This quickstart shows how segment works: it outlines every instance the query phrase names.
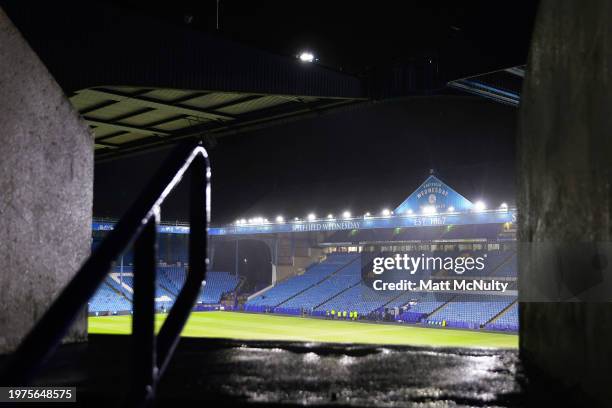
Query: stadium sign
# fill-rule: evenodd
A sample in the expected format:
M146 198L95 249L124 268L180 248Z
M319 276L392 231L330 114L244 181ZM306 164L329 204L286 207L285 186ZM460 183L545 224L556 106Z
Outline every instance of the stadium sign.
M341 221L304 221L274 224L276 223L258 224L236 225L216 228L214 227L209 230L210 235L238 235L307 232L375 229L428 227L454 225L485 224L513 222L516 220L516 212L514 209L496 210L477 213L470 213L426 216L422 215L379 217L358 218Z
M279 223L251 224L209 228L209 235L240 235L309 232L372 229L426 227L454 225L482 224L516 222L516 212L513 208L506 210L495 210L475 213L452 214L427 216L423 215L357 218L339 221L324 220L318 221L306 221ZM172 234L189 234L189 226L161 225L157 228L159 233ZM115 227L113 222L101 222L95 221L92 226L94 231L110 231Z
M419 213L428 207L438 212L443 212L447 211L451 208L458 212L470 211L473 207L473 203L468 200L443 182L435 176L431 175L405 200L393 211L397 214L405 214L410 212Z
M297 223L292 225L292 232L326 231L344 230L357 229L361 229L361 222L357 220L350 220L337 222L331 221L327 222L317 222Z

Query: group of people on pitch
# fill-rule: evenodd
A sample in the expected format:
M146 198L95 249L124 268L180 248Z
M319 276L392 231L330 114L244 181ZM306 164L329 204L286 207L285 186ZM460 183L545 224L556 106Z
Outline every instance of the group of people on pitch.
M358 318L358 312L356 311L349 311L351 312L343 311L335 311L333 308L331 311L329 310L326 311L326 318L331 319L342 319L357 320Z

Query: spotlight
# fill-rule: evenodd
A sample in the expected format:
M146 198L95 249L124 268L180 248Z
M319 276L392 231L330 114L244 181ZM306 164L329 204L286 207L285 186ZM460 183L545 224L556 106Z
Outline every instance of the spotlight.
M279 223L283 223L284 221L284 217L280 215L279 214L276 218L276 222Z
M385 217L387 217L391 215L391 211L390 210L385 208L385 209L382 210L381 215Z
M480 212L486 210L486 204L482 201L477 201L474 205L474 207L475 211Z
M307 217L308 221L314 221L316 219L316 215L313 213L309 213Z
M501 210L506 211L508 210L508 206L507 203L503 202L502 204L501 202L500 208Z
M314 54L312 52L308 51L302 51L298 56L298 57L301 62L310 63L314 62L315 60Z
M351 213L348 211L344 211L343 214L343 218L347 219L351 217Z
M411 209L409 209L405 212L410 215L413 214L413 210Z
M331 213L327 215L327 219L332 220L334 219L333 213L332 215Z
M370 212L366 212L364 215L364 218L367 218L371 216Z
M453 211L454 213L455 209L453 206L449 206L447 210L447 211L452 213Z

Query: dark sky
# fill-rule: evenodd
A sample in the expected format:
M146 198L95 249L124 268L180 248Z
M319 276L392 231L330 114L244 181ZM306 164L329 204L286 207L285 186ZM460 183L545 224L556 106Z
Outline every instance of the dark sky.
M254 132L224 137L210 151L213 169L213 223L230 222L240 217L262 216L271 218L280 213L288 217L303 217L311 211L323 215L349 209L355 213L378 212L383 208L396 206L426 178L430 168L434 168L440 177L471 200L483 199L493 206L503 202L514 203L514 174L516 109L473 97L435 96L385 102L355 108L349 111L299 121ZM96 165L94 215L101 216L117 216L124 211L165 155L165 152L155 152ZM163 211L162 218L166 220L185 219L186 197L182 189Z
M350 110L220 139L210 152L213 165L213 223L231 222L237 218L260 216L271 218L280 213L288 217L303 217L312 210L321 215L349 209L356 214L396 206L424 180L430 168L436 169L440 177L471 200L482 198L492 206L504 201L514 203L514 174L516 109L485 100L449 92L449 96L416 97L370 104ZM531 27L535 13L535 2L447 2L243 1L221 0L221 31L215 29L215 1L175 1L158 4L130 1L113 3L179 25L189 24L194 28L280 54L293 55L301 49L312 49L323 65L365 76L370 68L398 62L433 58L448 70L484 72L491 66L511 66L525 63ZM94 215L119 217L167 153L159 151L96 165ZM163 211L162 219L186 219L186 196L182 188Z

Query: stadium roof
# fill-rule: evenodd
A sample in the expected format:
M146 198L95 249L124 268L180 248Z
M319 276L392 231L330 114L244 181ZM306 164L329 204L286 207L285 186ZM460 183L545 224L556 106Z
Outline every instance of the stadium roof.
M319 114L332 108L361 102L366 99L362 82L359 78L315 64L303 63L296 58L281 56L239 44L183 26L166 23L100 3L59 3L18 1L2 4L8 15L21 31L84 118L95 131L97 160L163 145L187 137L213 138L307 115ZM92 27L91 15L95 15L95 26ZM36 8L35 14L27 4Z
M446 84L450 87L461 90L505 104L513 106L519 106L522 85L526 67L525 65L520 65L485 73L450 81Z
M449 81L446 75L438 77L436 64L407 63L373 70L366 78L357 77L313 63L304 63L293 57L281 56L233 42L186 26L162 21L104 3L94 2L48 2L0 0L3 8L25 37L93 130L96 138L96 157L98 161L165 145L190 136L214 142L214 138L349 107L367 100L438 92L446 85L513 105L518 104L524 67L520 66Z

